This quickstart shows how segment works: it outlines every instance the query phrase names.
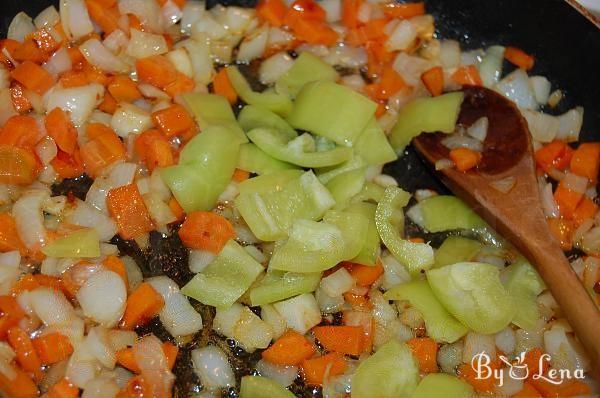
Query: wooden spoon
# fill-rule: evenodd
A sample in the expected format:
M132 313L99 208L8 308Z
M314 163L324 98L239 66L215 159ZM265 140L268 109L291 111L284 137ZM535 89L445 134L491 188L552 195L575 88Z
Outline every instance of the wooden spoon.
M489 121L488 132L483 144L483 157L476 170L464 173L452 168L440 170L442 181L459 197L467 203L498 232L512 243L537 269L596 366L600 369L600 312L571 267L560 246L549 230L539 195L530 133L526 122L514 103L497 93L485 88L469 86L462 89L465 95L458 122L467 127L482 117L487 117ZM437 134L422 134L413 141L416 148L431 165L440 159L449 158L449 151L440 141L447 135ZM492 185L511 182L513 178L514 184L508 193L503 193Z

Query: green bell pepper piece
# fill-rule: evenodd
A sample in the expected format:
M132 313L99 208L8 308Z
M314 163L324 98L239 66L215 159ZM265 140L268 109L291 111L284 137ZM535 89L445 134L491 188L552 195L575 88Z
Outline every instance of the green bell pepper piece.
M446 310L438 300L431 289L427 281L413 281L398 285L387 291L383 296L389 300L405 300L410 302L422 315L424 320L428 335L438 342L454 343L468 332L468 329L464 326Z
M316 290L320 282L322 274L318 272L316 273L298 273L288 272L270 271L257 286L250 290L250 301L252 306L258 306L284 300L291 297L306 293L310 293Z
M393 339L380 348L371 356L361 362L354 375L352 381L352 398L388 398L411 397L416 388L419 381L419 372L417 363L410 350L405 344Z
M372 182L366 182L361 192L352 199L353 202L360 202L364 201L369 202L379 203L383 197L385 192L385 189L379 185Z
M100 256L99 233L94 229L90 228L91 229L85 229L77 230L62 238L60 238L49 244L43 247L41 251L47 256L61 258L92 258Z
M413 214L417 214L417 217L410 217L421 227L430 232L439 232L458 229L480 229L488 225L467 205L457 197L444 195L438 195L423 200L409 210Z
M292 109L292 102L287 95L274 92L275 91L254 92L244 77L236 66L228 66L226 69L227 74L234 89L243 101L250 105L255 105L269 110L277 114L285 117L289 115Z
M340 262L354 258L359 252L362 247L362 240L368 228L368 220L360 214L334 211L330 210L325 215L322 222L317 222L306 220L299 220L295 221L290 231L288 240L279 242L276 246L269 264L269 269L304 273L319 272L332 268Z
M261 175L275 172L283 170L298 169L297 166L278 160L268 155L254 144L250 143L245 143L240 146L239 156L238 157L237 168L242 170Z
M359 193L361 192L365 182L365 169L356 169L354 170L348 171L333 178L325 185L332 195L336 203L334 207L335 210L344 210L348 205L350 200Z
M188 108L193 114L201 130L204 130L211 126L223 126L229 129L236 134L237 140L241 143L249 142L247 138L237 122L234 114L228 101L222 96L214 94L202 93L186 93L181 96Z
M411 398L470 398L474 396L474 390L468 383L452 375L441 373L434 374L428 374L423 378Z
M206 305L222 308L227 308L234 304L250 287L264 268L238 244L233 240L229 240L214 261L207 266L202 272L195 275L180 291L185 295L191 297Z
M483 246L480 242L470 239L458 236L451 236L444 240L444 241L440 247L435 252L435 261L434 268L465 261L472 261L481 250Z
M390 143L397 153L401 153L413 138L424 132L436 132L451 133L455 130L456 124L463 98L463 92L455 92L433 97L429 97L416 99L403 107L398 114L397 122L390 134Z
M335 205L335 201L329 192L319 181L311 171L303 173L297 170L287 170L252 178L239 185L240 192L234 204L254 234L263 241L273 241L286 238L289 229L294 221L298 219L315 220L320 219L326 211Z
M427 278L434 294L446 309L464 325L478 333L487 334L494 334L505 328L513 319L517 310L516 302L503 285L500 280L498 267L489 264L472 262L462 262L427 271Z
M330 167L326 167L315 170L320 181L324 184L326 184L330 181L337 176L342 174L346 172L362 168L366 168L367 164L361 157L355 155L351 159L340 165Z
M345 212L362 214L368 221L368 228L363 240L363 245L358 255L350 261L352 262L364 265L372 266L376 265L381 251L380 239L375 221L376 205L371 203L360 202L358 203L353 203L345 209Z
M319 81L306 84L299 93L297 97L288 120L293 127L326 137L341 145L352 146L374 115L377 105L373 101L349 88L332 82L324 81Z
M372 118L367 125L356 141L353 147L356 155L360 156L368 165L382 165L396 160L397 156L390 144L384 132L375 118Z
M208 211L214 207L220 195L230 182L236 166L239 149L239 145L236 140L236 135L231 130L221 126L212 126L196 136L185 146L180 155L179 165L172 166L160 169L161 178L171 190L178 201L186 212L199 210Z
M289 141L290 140L298 136L294 128L289 125L283 118L271 111L257 106L248 105L243 108L238 116L238 122L244 131L248 132L256 128L265 127L274 129L279 131L287 136Z
M273 398L295 398L295 395L278 383L266 377L260 376L245 376L241 378L240 394L239 398L262 398L266 397Z
M314 55L308 52L303 52L298 57L290 69L282 76L278 80L275 87L278 92L285 93L295 97L305 84L316 81L330 81L334 82L338 80L339 76L337 72L333 67Z
M434 262L434 252L430 245L423 243L417 243L411 242L402 238L404 227L404 220L403 207L407 205L411 195L397 187L386 187L386 189L383 197L377 206L375 218L377 228L382 240L386 246L398 261L404 265L413 276L418 274L423 270L430 269Z
M315 143L311 136L307 133L293 139L289 140L285 134L277 130L266 128L257 128L249 131L248 136L252 142L265 152L276 159L308 168L316 168L337 165L350 159L353 154L352 148L344 147L337 147L331 150L322 152L315 152Z
M537 296L545 290L545 285L538 273L525 259L521 257L514 263L504 269L502 277L505 287L518 304L517 312L512 322L519 327L526 330L534 330L538 327L541 316L537 302Z

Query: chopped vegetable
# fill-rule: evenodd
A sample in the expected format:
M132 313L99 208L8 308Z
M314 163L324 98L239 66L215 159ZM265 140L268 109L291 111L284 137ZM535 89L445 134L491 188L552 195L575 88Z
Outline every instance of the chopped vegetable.
M234 228L228 220L221 216L212 212L201 212L197 211L188 214L178 233L184 245L193 249L207 250L216 254L219 253L228 241L236 236Z
M451 236L446 238L440 247L435 251L435 262L434 267L440 267L455 263L474 260L475 256L480 252L483 247L482 244L474 240L458 236Z
M92 258L100 256L100 249L98 232L94 229L83 229L71 233L67 236L59 239L43 247L42 252L48 256L62 258Z
M368 165L379 165L391 162L397 159L397 156L394 150L389 143L385 134L375 118L371 119L357 139L353 147L355 155L359 156Z
M67 336L57 332L45 334L32 340L32 343L41 361L45 365L50 365L68 359L73 352L73 348Z
M239 124L244 131L248 132L256 128L264 127L277 130L280 134L285 134L286 139L290 140L298 136L297 135L296 131L282 117L271 111L262 107L250 105L246 105L240 112L238 116L238 120Z
M326 187L330 192L336 203L334 207L335 210L342 210L346 208L351 200L362 191L366 181L366 171L363 167L358 169L350 170L340 174L331 179L326 185Z
M238 95L229 78L226 68L223 68L216 74L213 80L213 88L215 93L222 96L226 98L229 103L233 105L237 102Z
M534 58L530 55L526 54L523 50L515 47L509 46L504 49L504 57L510 62L520 68L525 70L529 70L533 68L534 62Z
M598 180L598 175L600 167L600 143L582 143L575 151L572 156L570 163L570 168L573 173L587 178L589 181L594 182Z
M360 202L349 205L345 210L346 212L362 214L368 221L368 225L366 235L364 236L363 243L361 250L357 256L351 260L351 262L365 265L372 266L376 264L381 251L379 233L375 222L376 206L375 204L364 202Z
M519 304L515 316L511 322L525 330L535 330L538 326L541 315L537 302L537 296L545 289L545 285L536 271L525 259L521 258L516 262L508 266L505 270L503 276L504 284L509 293Z
M22 329L18 327L13 327L7 330L7 340L15 352L18 363L24 370L33 374L36 379L41 379L43 375L41 367L43 363L39 356L37 351L27 333Z
M278 160L268 155L254 144L250 143L246 143L241 145L238 159L237 168L243 170L260 175L267 174L283 170L296 169L297 166Z
M265 277L261 280L259 284L254 287L250 290L250 301L253 306L257 306L271 303L286 299L294 296L315 291L318 286L321 279L321 273L301 273L285 272L269 271Z
M468 148L455 148L450 150L449 157L453 161L455 165L457 170L464 172L474 168L478 165L482 158L482 154L481 153Z
M176 104L167 108L157 111L152 114L152 117L155 124L167 137L171 137L179 135L184 135L194 128L194 121L183 106Z
M429 92L430 92L432 96L440 96L443 92L444 84L444 80L443 69L440 67L434 67L424 72L421 76L421 79Z
M430 338L413 338L407 341L406 344L411 350L418 363L420 372L427 373L438 372L437 355L438 346L436 342Z
M273 398L293 398L294 394L287 390L278 383L266 377L258 376L245 376L241 378L240 394L240 398L260 398L266 396ZM275 0L267 0L267 2L272 2Z
M297 96L305 84L316 81L329 81L334 82L338 80L339 76L333 67L329 65L319 58L309 52L303 52L294 62L293 66L281 77L277 80L276 89L278 92L287 93L293 97Z
M6 184L25 185L29 185L36 179L39 170L38 161L35 156L30 150L6 145L0 145L0 183Z
M292 330L288 330L272 344L269 348L262 352L262 358L271 363L281 365L299 365L303 361L313 356L315 352L315 347L309 340L299 333Z
M69 154L73 154L77 146L77 140L78 134L67 113L59 108L54 108L46 117L44 123L49 136L53 138L57 146L63 151Z
M342 354L358 356L365 350L365 339L366 337L363 328L359 326L318 326L313 329L313 333L319 342L327 351L336 352Z
M412 398L468 398L473 396L473 390L471 386L465 382L451 375L441 373L437 374L430 374L426 376L421 380L414 393Z
M342 354L335 353L331 353L322 356L302 361L301 368L302 374L306 383L309 385L319 386L323 384L327 379L332 378L344 372L346 368L346 362Z
M126 309L121 322L123 329L129 330L133 330L135 327L143 325L160 312L164 305L164 299L149 283L142 283L131 293L127 299Z
M408 213L412 220L428 231L433 232L438 232L459 229L478 229L486 226L486 224L475 212L459 199L453 196L437 195L426 199L411 208ZM419 216L412 216L412 214L418 214Z
M478 70L474 65L469 65L467 66L461 66L451 75L451 79L456 83L460 85L465 85L482 86L483 83Z
M107 197L107 203L108 209L111 215L115 220L119 228L119 234L125 239L131 239L153 230L154 226L139 190L135 184L129 184L109 191Z

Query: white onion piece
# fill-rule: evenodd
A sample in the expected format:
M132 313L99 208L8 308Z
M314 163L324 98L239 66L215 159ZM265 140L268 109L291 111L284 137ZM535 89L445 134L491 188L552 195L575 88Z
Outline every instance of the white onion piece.
M455 374L456 369L462 362L463 344L462 339L454 343L442 345L438 351L437 360L438 363L443 372L450 374Z
M108 73L124 73L129 70L129 66L115 55L97 39L90 39L80 45L79 49L89 63Z
M203 250L190 250L189 259L189 266L191 271L195 273L201 272L216 258L215 254L211 252Z
M18 235L27 248L34 250L38 250L47 242L47 233L44 224L44 218L42 208L44 203L49 197L49 192L45 190L32 190L24 193L14 204L12 210L12 214L15 219Z
M581 241L581 246L585 252L590 254L600 252L600 226L597 226L586 232Z
M338 312L342 309L345 302L342 295L334 296L329 296L320 286L315 292L315 298L317 302L319 308L322 313L328 314L332 314Z
M419 57L410 55L404 52L400 52L394 61L393 66L394 70L399 73L408 85L417 86L421 84L420 78L423 72L431 68L433 64L429 61Z
M217 309L212 325L212 329L227 337L232 338L234 333L234 328L241 318L242 313L244 306L238 303L234 303L232 306L226 309Z
M243 307L240 318L233 328L233 334L231 337L236 340L245 351L252 352L256 349L264 349L268 347L273 337L273 331L271 327L247 307Z
M4 125L9 118L13 116L18 115L17 111L14 109L14 105L12 99L11 92L9 88L5 88L0 91L0 124Z
M584 111L582 107L576 107L562 115L558 116L559 122L560 123L556 138L561 140L565 140L568 142L573 142L578 140L580 131L583 123L583 115Z
M217 19L225 26L226 26L229 32L235 34L240 34L250 27L250 25L255 15L256 11L252 8L244 8L232 6L224 8L224 14L222 17Z
M545 77L541 76L530 76L530 82L536 101L540 104L547 104L550 94L551 88L551 84L549 80Z
M467 128L467 134L472 137L482 142L484 142L487 135L488 130L489 126L489 121L487 117L481 117L474 122L471 126Z
M321 280L320 285L324 292L328 295L332 297L339 296L351 289L354 285L355 281L350 274L346 269L342 267L333 273L329 275Z
M343 44L338 44L338 45L331 47L329 53L321 59L331 65L352 68L359 68L367 64L367 54L363 47L355 47Z
M267 46L267 48L285 48L287 44L294 40L294 36L290 33L284 30L272 26L269 30L269 36Z
M534 139L543 143L548 143L554 140L560 129L560 121L557 117L539 112L528 110L522 110L522 113L528 123L529 130Z
M382 293L378 289L373 289L369 294L370 300L369 300L373 307L371 313L373 317L377 322L382 324L386 324L398 318L398 313L394 307L388 303L390 302L384 298Z
M294 381L298 374L298 367L294 366L276 365L262 359L258 361L255 368L261 376L263 376L278 382L281 386L286 387L290 386Z
M127 275L128 283L128 288L129 292L134 291L143 281L143 275L139 267L136 263L134 259L128 256L124 256L120 258L124 263Z
M323 0L318 3L325 10L326 16L326 21L329 23L333 23L337 22L341 20L342 7L341 0Z
M82 398L114 398L118 394L120 389L116 382L114 378L105 376L97 377L91 380L86 383L82 394Z
M90 329L85 339L85 343L88 350L103 366L110 369L114 368L116 361L116 355L109 339L108 332L105 328L99 326Z
M235 387L236 383L233 371L224 352L215 346L208 346L203 348L194 350L191 353L194 369L200 378L203 384L207 389L212 390L228 387Z
M86 86L62 89L58 88L52 89L46 96L46 109L53 109L58 107L70 113L71 119L77 127L83 125L92 113L104 95L104 86L94 83Z
M564 98L564 94L562 90L558 89L555 89L550 95L548 99L548 105L552 108L556 107L560 101Z
M143 195L143 199L152 220L160 227L164 227L169 224L177 220L177 218L172 211L168 205L159 198L156 194L152 193L148 193Z
M15 40L20 42L24 41L25 37L32 33L36 30L31 18L24 12L20 12L13 18L8 28L7 39Z
M571 190L581 194L585 193L586 189L587 189L588 179L585 177L580 176L574 173L568 172L565 177L562 181L564 187Z
M409 48L417 37L417 33L410 21L406 20L402 20L396 27L388 39L385 43L385 47L388 51L405 50Z
M10 81L11 79L10 72L4 64L0 64L0 90L2 90L6 89L10 87Z
M142 376L149 381L151 392L150 396L161 398L171 397L171 389L175 378L169 369L165 355L163 350L161 341L155 336L151 334L143 337L137 341L133 348L134 357L140 368Z
M194 81L197 85L202 86L209 84L214 74L214 68L211 56L210 48L206 41L200 41L189 39L178 43L178 46L184 47L188 52L192 64Z
M509 326L504 329L496 334L494 338L496 346L506 355L511 356L514 352L516 345L516 338L514 330Z
M48 7L42 11L35 17L33 22L37 29L40 29L46 27L54 27L60 20L60 15L56 9L53 5Z
M228 35L228 31L222 24L218 22L209 14L205 13L202 18L192 25L191 32L191 37L196 40L202 41L203 36L207 35L213 40L219 40L224 38Z
M97 322L108 327L114 326L121 318L124 312L127 295L125 284L120 276L114 272L110 271L100 271L89 278L81 287L77 293L77 298L85 315Z
M280 337L287 329L287 324L285 320L275 309L270 303L265 305L261 306L261 317L263 321L270 325L273 332L273 338L276 339Z
M12 348L8 343L2 341L1 343L0 341L0 359L9 363L15 358L16 354Z
M496 90L517 104L518 107L525 109L535 109L539 106L536 101L531 87L529 78L526 72L521 69L517 69L505 77L496 86Z
M487 355L491 358L496 358L496 347L493 335L486 335L473 332L469 332L464 339L464 347L462 357L463 362L470 364L473 357L474 357L478 354L483 353Z
M52 138L47 136L38 142L35 148L36 153L41 161L44 165L48 165L56 156L58 151L56 144Z
M68 360L64 360L49 366L47 371L46 371L42 380L40 383L40 389L42 393L46 392L53 386L65 377L68 363Z
M131 184L133 182L138 165L134 163L127 162L123 163L118 163L111 167L110 170L107 181L111 186L112 188L116 188Z
M132 133L140 133L152 127L153 123L149 112L132 104L126 103L121 103L115 112L112 119L111 126L119 136L126 137Z
M494 180L489 183L491 187L502 193L506 194L506 193L510 192L515 185L516 183L516 178L513 176L509 176L499 180Z
M62 47L58 50L42 65L44 69L54 76L57 76L64 72L68 71L72 69L72 62L65 47Z
M347 75L342 77L341 80L341 84L342 84L356 91L360 91L364 88L365 84L364 80L361 76L357 74L352 74L354 75Z
M135 343L137 339L137 335L136 332L123 330L114 329L108 331L108 340L112 348L115 352L127 347L132 347Z
M162 100L169 100L170 96L163 91L159 89L158 88L148 84L139 84L138 87L139 90L142 95L147 98L152 98Z
M93 24L88 13L87 8L83 0L61 0L60 5L60 13L62 25L65 33L69 38L78 39L83 37L93 32L94 28Z
M116 54L123 48L127 46L129 39L127 35L120 29L116 29L104 38L103 45L112 52Z
M88 382L94 379L99 372L101 367L98 362L90 358L88 353L88 358L82 359L79 358L79 354L82 350L86 350L82 347L78 348L71 357L69 361L66 373L66 378L68 378L71 383L80 388L84 388Z
M72 305L66 298L62 292L53 290L48 288L39 288L29 293L29 301L34 312L46 325L64 325L70 323L75 316L74 310Z
M289 327L295 330L301 334L305 334L307 331L321 322L321 313L314 296L310 293L306 293L289 299L278 302L274 304L275 309L282 315Z
M383 285L384 289L389 289L396 285L410 281L411 278L410 275L404 266L397 261L393 256L388 253L381 257L383 268L384 266Z
M126 388L125 387L130 379L135 376L134 375L134 374L128 370L119 366L117 366L114 370L114 378L115 382L118 386L121 389Z
M123 15L130 13L135 15L139 18L141 23L147 27L153 32L158 33L162 33L162 27L160 15L161 11L158 3L154 0L120 0L118 3L119 12Z
M187 1L182 11L182 16L181 20L180 27L183 33L187 34L191 34L191 29L194 24L202 18L205 12L205 6L204 2L199 1L195 0Z
M66 220L73 224L89 228L94 228L98 233L100 240L106 242L110 240L116 233L118 228L112 218L83 201L77 200L73 211L68 214Z
M494 386L494 391L501 396L505 397L509 397L514 395L521 391L524 383L523 379L514 377L508 372L502 372L501 382L497 382Z
M165 38L161 35L143 32L136 29L131 29L130 38L126 50L127 55L137 59L168 53L168 46Z
M442 139L441 143L449 149L463 148L467 148L478 152L482 152L483 148L482 142L476 139L470 137L464 136L457 134L452 134Z
M189 77L193 77L193 68L189 54L185 48L178 48L174 50L169 52L165 55L178 71Z
M171 0L167 0L165 4L162 6L161 13L163 24L164 27L169 27L178 23L181 19L183 15L182 10Z
M567 369L573 372L577 369L587 370L589 366L589 359L581 352L577 348L574 343L574 340L569 339L566 334L564 328L557 326L551 328L543 333L545 350L551 357L551 364L556 369Z
M502 73L505 47L501 46L492 46L486 49L486 54L482 59L478 69L483 83L485 87L493 87L500 79Z
M174 336L183 336L195 333L202 329L202 318L200 314L196 312L185 296L180 291L176 283L165 276L150 278L148 281L161 296L163 297L165 304L159 314L161 322L170 334Z
M453 40L444 40L440 42L440 51L439 58L441 65L444 69L449 69L459 67L461 59L461 54L460 45L457 41Z
M267 43L268 37L268 29L265 27L259 29L248 36L243 40L239 48L237 56L237 61L242 62L249 62L255 59L262 57L265 51Z

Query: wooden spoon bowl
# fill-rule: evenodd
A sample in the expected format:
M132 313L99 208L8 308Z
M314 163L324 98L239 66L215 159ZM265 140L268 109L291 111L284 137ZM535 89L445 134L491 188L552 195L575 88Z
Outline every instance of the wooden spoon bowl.
M476 169L466 172L461 172L454 168L439 170L443 182L459 197L467 203L498 232L512 243L537 269L596 366L596 370L600 368L600 312L571 267L559 244L549 230L539 195L531 138L527 123L514 103L494 91L481 87L467 86L463 88L465 96L457 122L468 127L481 117L487 117L489 121L488 132L483 144L482 160ZM449 150L441 142L446 134L422 134L413 141L415 148L433 166L438 160L449 158ZM505 194L493 186L508 178L515 183Z

